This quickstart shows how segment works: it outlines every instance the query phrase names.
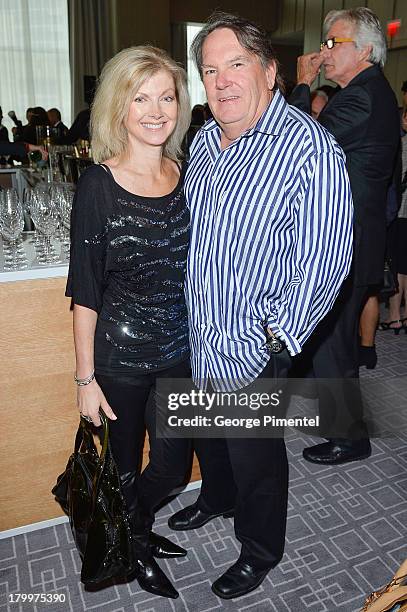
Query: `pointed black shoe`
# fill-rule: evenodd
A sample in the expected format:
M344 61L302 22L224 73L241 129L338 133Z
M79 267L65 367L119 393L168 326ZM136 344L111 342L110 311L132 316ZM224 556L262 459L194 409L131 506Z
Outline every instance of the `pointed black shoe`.
M228 519L234 515L234 511L229 509L229 511L211 514L202 511L198 508L198 504L196 501L195 503L179 511L168 519L168 526L175 531L192 530L203 526L214 518L221 516Z
M304 459L312 463L323 465L337 465L368 458L371 454L371 447L370 442L367 438L366 440L355 441L355 444L342 444L335 440L333 440L303 449L303 455Z
M159 596L175 599L179 597L179 594L153 557L152 555L140 550L136 544L136 550L137 566L135 576L140 586L143 590Z
M235 564L230 567L223 575L212 584L212 591L219 597L225 599L231 599L243 596L259 587L270 570L271 569L257 569L249 563L238 560Z
M149 544L150 550L153 556L157 558L174 558L183 557L187 555L187 551L183 548L177 545L170 540L154 532L150 532L149 537Z

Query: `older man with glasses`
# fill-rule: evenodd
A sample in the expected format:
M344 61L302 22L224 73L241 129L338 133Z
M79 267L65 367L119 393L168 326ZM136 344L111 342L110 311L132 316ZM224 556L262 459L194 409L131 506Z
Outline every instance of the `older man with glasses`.
M319 115L318 120L337 140L345 152L354 203L354 255L352 272L343 286L335 306L319 327L305 348L316 378L337 379L334 395L319 385L320 431L329 441L303 450L305 460L320 464L338 464L370 457L371 449L367 430L363 417L362 402L358 380L359 319L366 300L382 284L385 252L386 220L385 216L387 191L391 180L399 143L399 121L396 98L382 71L386 58L386 40L377 17L370 9L362 8L330 11L324 22L324 39L319 53L310 53L298 59L298 84L291 95L289 102L311 114L310 88L323 65L326 78L333 81L340 87Z

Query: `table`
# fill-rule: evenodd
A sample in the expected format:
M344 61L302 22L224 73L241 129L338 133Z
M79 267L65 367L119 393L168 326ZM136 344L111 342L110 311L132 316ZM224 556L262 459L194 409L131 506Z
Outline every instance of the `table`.
M73 449L74 437L78 424L78 414L76 406L76 387L73 380L75 366L70 301L64 295L68 267L66 262L41 268L33 256L26 270L4 272L0 266L0 301L2 306L0 320L0 430L1 434L0 457L0 531L62 516L61 508L54 500L50 491L58 475L62 472ZM24 233L24 248L32 254L32 233ZM199 467L194 463L191 481L200 479ZM144 465L148 460L148 443L144 451Z

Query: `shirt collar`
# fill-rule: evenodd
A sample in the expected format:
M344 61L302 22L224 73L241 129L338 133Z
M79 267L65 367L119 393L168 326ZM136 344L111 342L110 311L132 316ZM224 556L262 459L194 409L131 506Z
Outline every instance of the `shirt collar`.
M272 135L278 135L282 132L288 112L288 105L280 91L278 89L274 94L272 99L254 127L244 133L241 137L248 137L252 135L256 132ZM220 133L220 128L214 119L211 119L203 125L202 130L206 132L211 132L216 130Z

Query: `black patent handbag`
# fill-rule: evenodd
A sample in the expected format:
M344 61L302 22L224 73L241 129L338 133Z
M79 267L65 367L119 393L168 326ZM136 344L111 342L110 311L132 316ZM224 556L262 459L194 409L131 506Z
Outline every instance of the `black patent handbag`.
M86 585L96 586L107 581L125 578L134 571L136 564L132 542L130 524L121 490L118 472L110 449L107 418L101 411L100 416L103 428L102 449L99 457L92 435L92 425L82 418L76 435L74 451L69 459L65 470L58 478L52 492L64 511L68 515L73 537L82 560L81 581Z

